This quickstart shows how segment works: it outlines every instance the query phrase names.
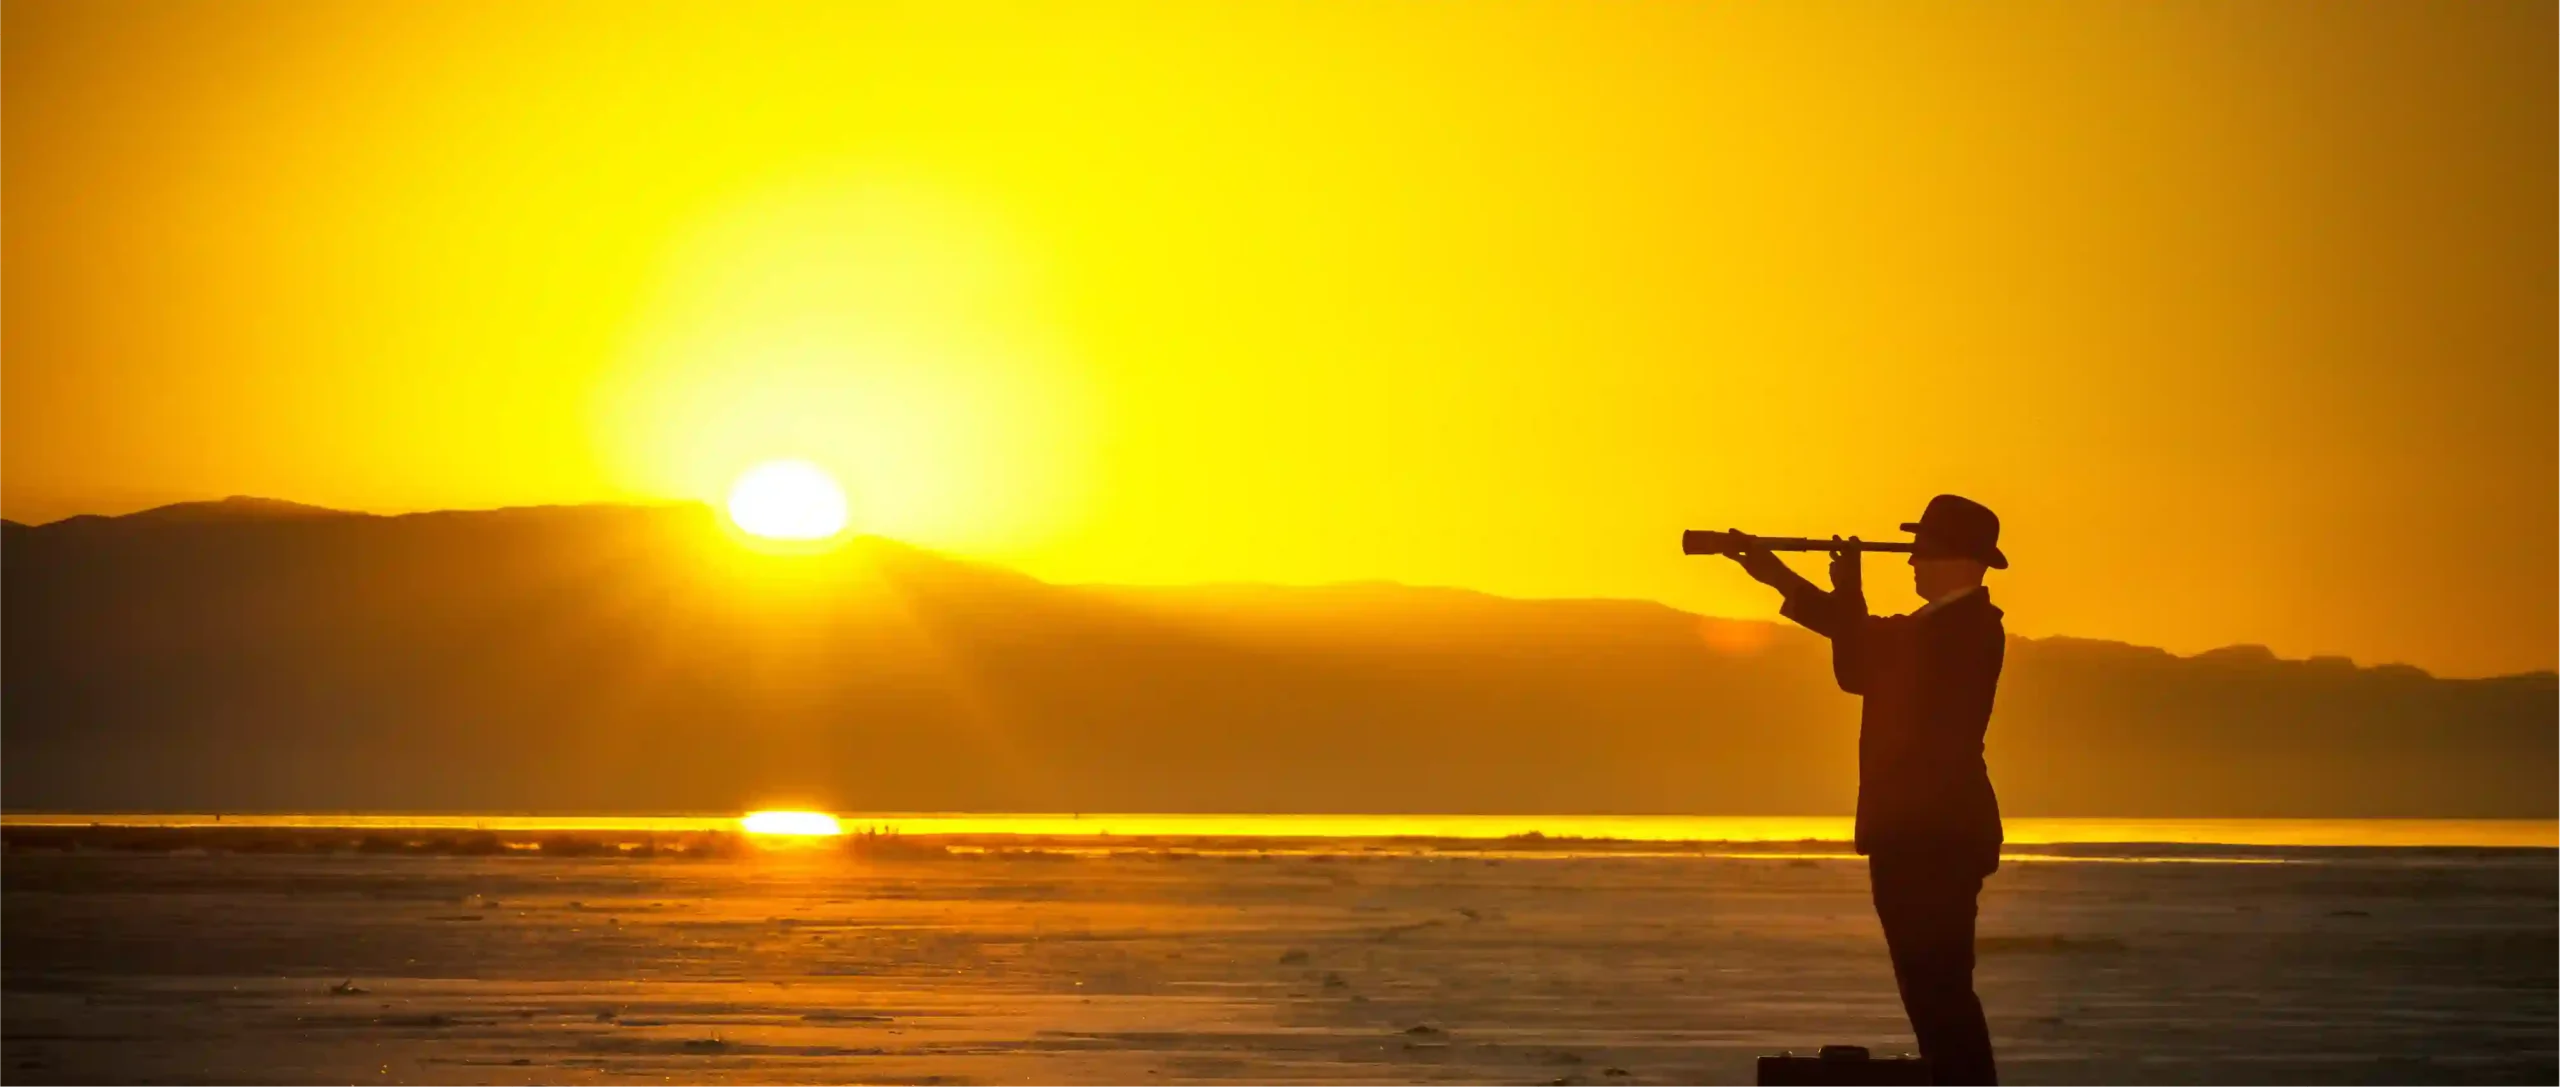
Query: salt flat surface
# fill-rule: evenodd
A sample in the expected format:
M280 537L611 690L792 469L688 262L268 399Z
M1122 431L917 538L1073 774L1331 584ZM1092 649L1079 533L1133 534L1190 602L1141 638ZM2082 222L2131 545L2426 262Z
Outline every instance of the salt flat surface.
M720 859L9 850L0 902L8 1082L1363 1082L1749 1083L1755 1053L1838 1043L1909 1047L1859 860L1832 856L1480 854L1385 850L1197 852L1120 840L1108 852L879 860L828 849L756 851ZM2556 855L2550 850L2313 850L2153 864L2120 852L2006 865L1987 888L1979 984L2010 1083L2555 1082Z

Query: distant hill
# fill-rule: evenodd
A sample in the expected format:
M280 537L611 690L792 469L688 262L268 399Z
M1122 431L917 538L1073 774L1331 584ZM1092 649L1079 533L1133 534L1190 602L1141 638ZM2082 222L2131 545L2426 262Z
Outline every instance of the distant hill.
M721 811L786 803L878 810L1846 813L1853 799L1856 701L1832 688L1824 645L1790 626L1697 617L1649 602L1520 600L1401 586L1127 588L1059 585L869 537L820 555L759 555L739 546L706 507L556 507L382 517L240 498L0 530L0 781L9 810ZM1994 780L2011 815L2554 817L2560 682L2550 673L2465 681L2332 659L2287 662L2252 646L2181 659L2156 649L2075 639L2014 640L1990 739Z

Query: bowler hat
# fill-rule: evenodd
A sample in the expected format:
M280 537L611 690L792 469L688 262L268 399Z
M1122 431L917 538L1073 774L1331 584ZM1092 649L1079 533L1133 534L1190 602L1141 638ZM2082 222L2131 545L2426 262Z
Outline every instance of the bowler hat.
M1919 522L1902 524L1901 528L1915 535L1921 557L1944 556L1971 558L1993 569L2007 569L2008 561L1998 547L1999 521L1995 513L1980 504L1956 495L1942 494L1930 500Z

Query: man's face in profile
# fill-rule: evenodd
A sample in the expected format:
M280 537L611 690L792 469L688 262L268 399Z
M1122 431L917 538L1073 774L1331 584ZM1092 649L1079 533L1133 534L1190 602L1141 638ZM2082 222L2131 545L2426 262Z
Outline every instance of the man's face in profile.
M1924 600L1936 600L1948 594L1980 583L1987 568L1980 562L1966 558L1915 552L1910 561L1913 570L1915 591Z

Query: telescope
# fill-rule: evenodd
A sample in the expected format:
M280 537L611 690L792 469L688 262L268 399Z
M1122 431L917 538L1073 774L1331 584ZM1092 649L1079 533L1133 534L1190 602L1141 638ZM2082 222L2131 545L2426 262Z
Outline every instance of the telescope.
M1682 550L1684 555L1732 555L1742 550L1753 548L1774 552L1871 552L1910 553L1915 545L1911 542L1850 541L1799 537L1764 537L1747 534L1708 530L1686 530L1682 538Z

